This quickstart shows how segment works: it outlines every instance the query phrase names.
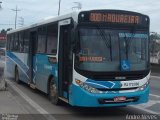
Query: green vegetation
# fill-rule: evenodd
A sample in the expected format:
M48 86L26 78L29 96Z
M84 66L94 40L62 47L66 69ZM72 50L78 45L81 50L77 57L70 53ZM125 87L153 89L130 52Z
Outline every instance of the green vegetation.
M7 31L10 31L12 29L10 28L6 29L7 30L3 29L2 29L0 33L6 35Z
M151 44L150 43L151 51L151 55L154 56L158 55L160 52L160 34L159 34L155 32L151 32L150 36Z

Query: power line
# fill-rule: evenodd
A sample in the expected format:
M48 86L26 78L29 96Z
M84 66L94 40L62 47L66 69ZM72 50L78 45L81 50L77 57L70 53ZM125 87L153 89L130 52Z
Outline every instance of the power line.
M10 9L16 13L15 18L15 28L16 30L17 22L17 15L19 11L22 11L19 9L18 8L16 5L16 9Z
M15 25L13 24L0 24L1 25Z

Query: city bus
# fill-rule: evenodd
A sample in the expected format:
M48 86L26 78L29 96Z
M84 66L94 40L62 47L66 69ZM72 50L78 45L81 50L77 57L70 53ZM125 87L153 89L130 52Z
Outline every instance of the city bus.
M149 98L150 61L149 46L149 30L150 20L148 16L140 13L130 11L118 10L109 10L92 10L76 12L52 18L30 26L14 30L8 32L7 37L7 54L6 67L7 77L12 77L17 83L24 82L28 84L31 88L40 90L48 95L51 102L57 105L64 101L72 106L87 107L101 107L124 106L138 104L147 102Z

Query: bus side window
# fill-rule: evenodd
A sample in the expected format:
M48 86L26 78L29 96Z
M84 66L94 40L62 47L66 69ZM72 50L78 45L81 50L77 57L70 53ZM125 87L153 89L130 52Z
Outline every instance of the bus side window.
M11 34L11 38L10 45L10 50L13 51L14 49L14 34Z
M8 35L7 38L7 46L6 47L9 52L10 50L10 45L11 39L11 35Z
M45 53L46 47L46 27L41 27L39 28L38 29L38 40L37 53Z
M26 31L24 33L24 52L27 53L29 52L29 33L30 32Z
M57 48L58 34L58 24L50 24L52 25L48 25L47 28L47 54L56 54L57 52Z
M18 51L19 49L19 36L18 38L19 34L18 36L19 33L15 33L14 46L14 51Z
M25 50L23 49L24 47L23 34L23 33L22 31L20 34L19 32L19 51L22 52Z

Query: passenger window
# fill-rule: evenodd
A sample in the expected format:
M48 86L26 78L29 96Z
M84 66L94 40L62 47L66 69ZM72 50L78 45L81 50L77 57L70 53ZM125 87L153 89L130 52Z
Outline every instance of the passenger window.
M24 52L27 53L29 52L29 33L30 32L26 31L24 33Z
M25 50L23 49L24 47L23 34L23 33L22 31L20 34L19 32L19 51L22 52Z
M42 27L38 29L38 40L37 53L45 53L46 45L46 27Z
M56 54L57 52L57 48L58 34L58 24L54 24L47 26L47 54Z
M10 45L10 50L13 51L14 49L14 34L11 34L11 38Z
M18 33L15 33L14 46L14 51L18 51L19 49L19 40Z
M10 51L10 45L11 39L11 35L8 35L7 38L7 50Z

